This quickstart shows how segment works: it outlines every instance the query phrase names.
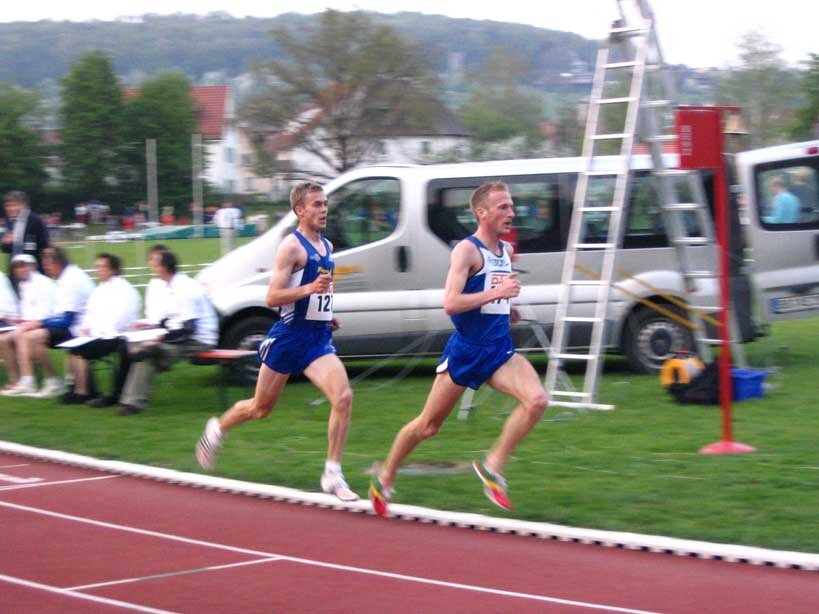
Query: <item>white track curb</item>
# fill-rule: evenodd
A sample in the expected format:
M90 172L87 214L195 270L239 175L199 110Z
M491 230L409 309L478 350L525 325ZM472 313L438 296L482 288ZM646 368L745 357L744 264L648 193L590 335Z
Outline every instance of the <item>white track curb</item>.
M819 554L776 550L631 533L597 530L447 511L400 504L390 504L391 516L405 520L536 537L546 539L619 548L663 553L672 555L813 571L819 571ZM361 513L373 513L367 500L345 503L330 495L173 470L119 461L108 461L75 454L0 441L0 452L35 458L52 462L186 486L305 505Z

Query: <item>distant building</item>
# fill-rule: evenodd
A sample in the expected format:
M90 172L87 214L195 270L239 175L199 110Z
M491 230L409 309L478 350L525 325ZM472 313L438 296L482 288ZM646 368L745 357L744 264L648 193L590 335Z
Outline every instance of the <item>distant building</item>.
M205 152L205 167L203 176L206 181L227 193L241 192L239 181L239 138L236 126L234 99L228 86L214 85L212 86L193 86L190 91L196 105L199 130L202 135Z
M235 124L235 105L229 85L209 85L207 86L191 86L190 91L194 103L199 132L202 136L205 166L203 176L205 181L226 193L236 193L238 188L238 136ZM135 96L138 90L131 88L125 88L125 96Z

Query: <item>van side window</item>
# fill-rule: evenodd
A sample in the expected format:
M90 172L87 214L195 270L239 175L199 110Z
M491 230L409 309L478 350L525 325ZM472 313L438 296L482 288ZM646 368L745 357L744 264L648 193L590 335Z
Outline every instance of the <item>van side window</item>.
M633 177L631 183L628 215L626 228L623 240L623 248L643 248L664 247L669 245L665 229L664 221L659 192L659 180L648 172L638 172ZM683 213L688 236L699 235L697 219L693 213ZM690 202L690 197L685 189L678 191L678 197L681 202Z
M626 226L623 238L623 248L630 249L664 247L668 246L658 191L657 179L653 177L649 171L641 171L634 174L630 182L630 192ZM607 207L613 204L616 179L615 175L589 176L586 201L588 207ZM608 230L610 219L610 212L589 212L584 214L584 222L580 238L581 243L604 243L609 241ZM697 236L700 232L695 214L686 212L684 218L688 236ZM687 202L690 197L684 189L677 195L682 202Z
M533 253L562 250L559 218L560 192L557 176L522 178L475 178L434 181L430 184L428 207L428 224L433 233L450 247L476 231L477 224L469 203L472 192L484 181L502 179L508 186L515 205L514 227L517 234L517 253Z
M819 184L819 170L816 166L805 164L795 164L792 160L783 163L760 165L755 171L757 213L764 228L780 230L776 227L785 225L799 229L814 228L819 227L819 203L817 199Z
M517 232L517 253L532 253L562 251L559 222L560 189L556 176L547 178L545 182L531 183L508 183L515 206L515 215L514 226Z
M400 208L400 182L394 178L365 178L345 185L328 195L329 209L325 236L332 242L335 251L352 248L383 239L392 234L399 220Z

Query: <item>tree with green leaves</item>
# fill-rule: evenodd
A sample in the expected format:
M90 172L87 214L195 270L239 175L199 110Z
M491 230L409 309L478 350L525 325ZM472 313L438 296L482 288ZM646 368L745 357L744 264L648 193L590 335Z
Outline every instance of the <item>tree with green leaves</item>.
M472 75L473 86L469 96L459 113L460 120L474 133L478 148L483 144L503 142L518 138L523 140L525 149L531 150L543 141L539 126L543 119L543 101L540 94L526 90L521 84L529 72L528 62L522 57L500 48L491 49L482 67Z
M131 172L129 196L131 200L144 200L146 192L146 139L156 139L157 175L159 202L164 205L172 205L179 208L191 202L192 170L191 138L197 127L195 104L190 92L190 84L185 76L175 73L165 73L144 82L136 93L127 100L126 111L128 125L126 130L128 158Z
M268 176L287 169L297 176L301 168L284 169L277 164L275 143L288 148L298 147L313 155L327 167L330 174L340 173L361 163L380 146L382 140L423 126L441 105L437 98L438 84L420 50L400 37L391 27L376 23L361 12L345 13L329 10L320 15L316 27L297 31L279 27L273 30L273 37L283 54L282 58L268 61L258 67L259 82L272 84L250 100L241 111L242 118L258 134L259 172ZM264 139L263 134L276 136Z
M123 115L124 108L122 88L109 59L101 51L90 51L73 64L69 73L62 81L61 93L63 105L61 109L63 174L66 188L79 200L95 198L105 201L117 199L122 169Z
M749 139L748 147L755 148L782 142L787 139L787 127L798 100L798 92L795 74L789 71L781 57L782 48L771 42L758 32L750 32L743 37L739 44L740 64L729 71L717 83L716 95L719 104L741 106L748 121Z
M806 69L801 78L799 88L803 98L801 105L796 112L794 121L790 128L792 138L800 140L819 138L819 54L810 54L810 59L805 62Z
M35 201L42 194L46 177L44 166L44 152L37 132L30 124L38 106L38 94L0 84L0 193L15 190L22 190L28 193L30 198Z
M585 111L585 107L579 108L576 102L571 101L564 104L559 108L555 124L555 132L554 139L558 154L568 156L579 156L581 153L584 135L586 117L584 112L581 117L581 112Z

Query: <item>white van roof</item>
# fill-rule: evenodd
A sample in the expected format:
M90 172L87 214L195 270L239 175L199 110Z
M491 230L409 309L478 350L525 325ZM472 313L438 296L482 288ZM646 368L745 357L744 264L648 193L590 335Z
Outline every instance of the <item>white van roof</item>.
M417 177L423 177L429 180L440 178L478 177L495 176L499 177L508 176L555 173L564 172L579 172L585 168L585 159L581 157L526 159L422 165L380 165L361 167L348 171L328 184L327 189L331 192L339 178L343 178L345 182L357 175L378 176L383 170L384 176L393 176L398 171L407 171ZM611 170L613 174L618 171L621 158L617 156L603 156L595 159L594 170ZM650 155L641 154L632 156L632 168L647 169L652 167ZM676 168L678 157L674 154L665 154L665 158L667 167Z
M737 156L742 164L756 164L756 163L791 159L812 156L819 156L819 140L812 140L803 142L772 146L738 153Z

